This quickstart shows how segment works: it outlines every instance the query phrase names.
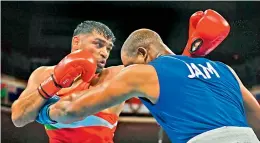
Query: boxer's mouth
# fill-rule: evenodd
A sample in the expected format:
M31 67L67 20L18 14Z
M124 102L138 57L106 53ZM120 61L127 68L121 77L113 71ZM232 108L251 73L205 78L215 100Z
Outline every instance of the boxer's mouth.
M106 64L106 60L102 60L98 62L98 67L100 67L104 68Z

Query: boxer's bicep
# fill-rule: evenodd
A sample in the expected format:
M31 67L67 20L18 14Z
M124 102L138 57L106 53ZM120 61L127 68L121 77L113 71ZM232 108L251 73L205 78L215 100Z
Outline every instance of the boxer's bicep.
M136 76L136 78L140 77L141 79L138 83L139 85L139 89L137 90L144 94L146 98L150 100L151 102L155 103L157 100L159 96L159 82L158 78L157 73L153 66L149 65L140 65L140 70L143 71L139 73L139 76Z

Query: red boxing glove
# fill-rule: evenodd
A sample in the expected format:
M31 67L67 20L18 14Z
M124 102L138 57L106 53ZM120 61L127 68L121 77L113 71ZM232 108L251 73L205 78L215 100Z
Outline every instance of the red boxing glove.
M203 11L199 11L195 13L190 17L189 24L190 24L189 27L189 37L191 37L196 28L197 25L200 19L204 16L204 12Z
M197 12L193 14L190 18L189 23L189 37L191 37L194 32L197 25L200 19L204 16L204 12L202 11L197 11ZM186 55L187 56L192 57L192 56L188 47L188 42L186 46L186 47L183 52L182 55Z
M230 31L230 27L227 21L219 14L215 11L208 9L210 10L207 10L203 13L200 11L193 14L190 19L190 24L189 39L185 48L183 52L183 55L189 56L193 57L204 56L211 52L212 51L226 38Z
M71 53L61 60L58 65L56 65L54 69L54 73L47 79L42 83L40 85L38 88L38 92L46 99L50 98L62 88L66 88L71 86L75 79L76 78L80 75L81 75L82 80L85 82L89 82L95 74L97 66L97 64L91 53L85 50L78 50L72 53Z

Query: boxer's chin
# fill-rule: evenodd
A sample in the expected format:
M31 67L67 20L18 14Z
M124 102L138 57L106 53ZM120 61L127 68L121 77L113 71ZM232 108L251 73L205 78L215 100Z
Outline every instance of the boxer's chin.
M102 72L103 70L103 68L99 67L97 67L96 72L96 74L98 74Z

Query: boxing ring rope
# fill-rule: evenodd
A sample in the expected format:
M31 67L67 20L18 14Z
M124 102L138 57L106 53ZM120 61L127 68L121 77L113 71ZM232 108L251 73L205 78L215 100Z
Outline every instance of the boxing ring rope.
M2 112L11 113L11 108L7 107L1 106L1 110Z
M139 123L157 123L155 119L152 117L119 117L119 122L124 122Z

